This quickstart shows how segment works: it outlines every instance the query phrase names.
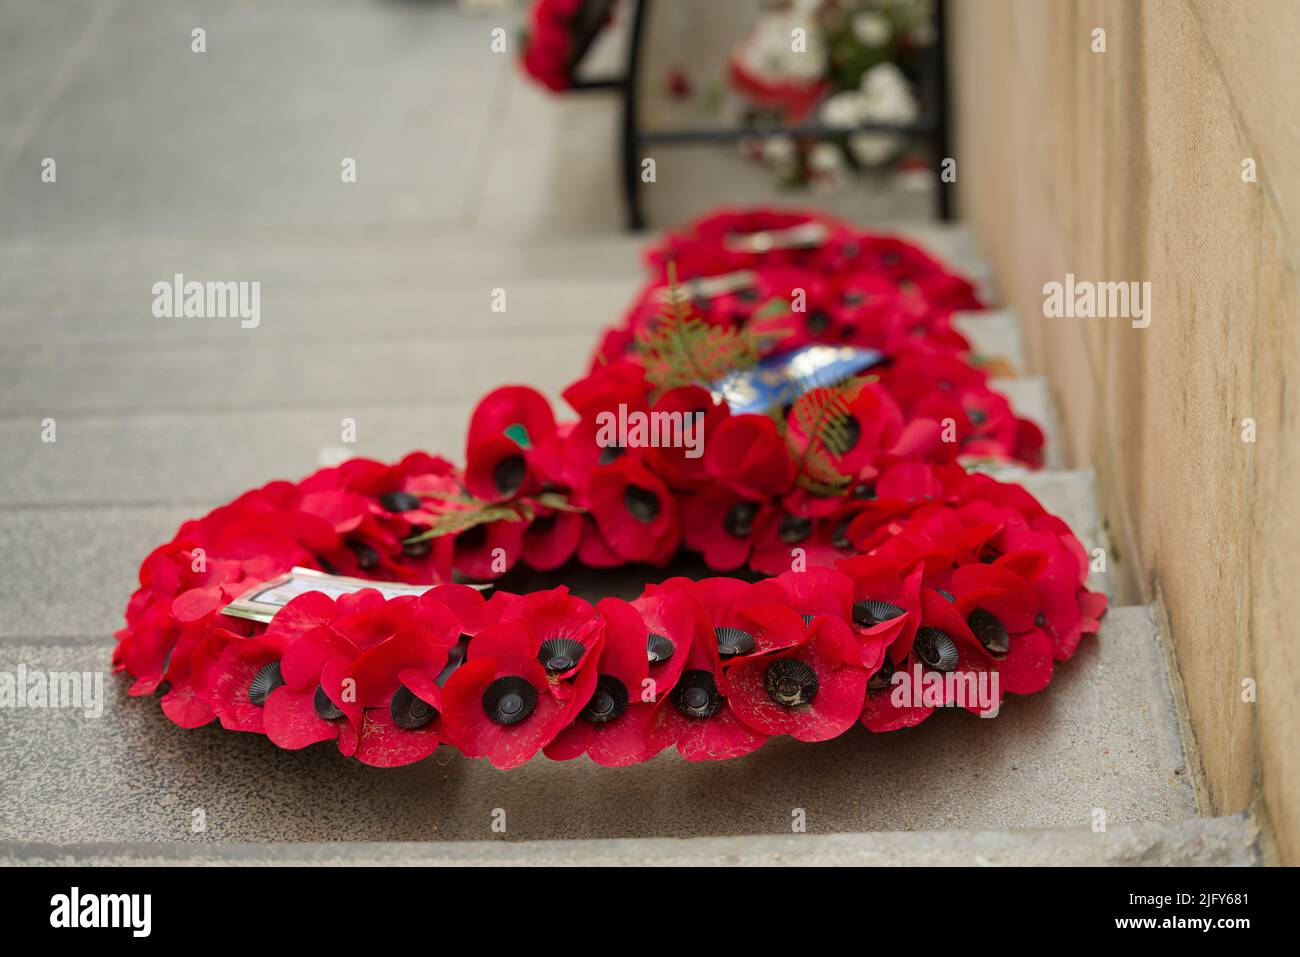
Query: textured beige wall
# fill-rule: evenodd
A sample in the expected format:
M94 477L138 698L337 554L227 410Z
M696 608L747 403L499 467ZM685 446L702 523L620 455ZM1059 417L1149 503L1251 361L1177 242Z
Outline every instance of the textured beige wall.
M1073 463L1096 467L1115 549L1111 570L1121 601L1163 600L1212 802L1219 814L1255 805L1270 816L1284 861L1300 863L1300 325L1300 2L1290 0L950 0L959 204L995 266L1004 297L1022 316L1032 366L1052 377ZM1080 280L1152 282L1152 323L1140 330L1121 319L1050 319L1043 317L1043 285L1071 272ZM1257 443L1242 442L1241 419L1257 421ZM1106 53L1091 53L1092 30L1106 29ZM1241 701L1241 682L1256 679L1258 702ZM1242 182L1242 159L1257 163L1258 183Z

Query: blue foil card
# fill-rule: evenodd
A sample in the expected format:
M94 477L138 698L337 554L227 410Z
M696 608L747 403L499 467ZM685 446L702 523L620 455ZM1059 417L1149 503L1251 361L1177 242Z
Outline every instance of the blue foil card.
M713 395L727 403L733 414L766 413L773 409L790 404L800 395L813 389L836 385L882 362L886 357L879 351L854 347L813 344L796 350L767 357L751 368L739 371L710 385Z

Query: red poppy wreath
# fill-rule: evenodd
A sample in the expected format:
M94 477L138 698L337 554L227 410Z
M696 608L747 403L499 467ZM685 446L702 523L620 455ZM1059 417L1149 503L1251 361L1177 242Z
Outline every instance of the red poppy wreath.
M968 467L991 461L1036 466L1043 436L993 391L950 321L953 310L979 308L971 286L913 245L810 215L758 211L716 214L662 240L647 256L654 278L622 323L605 333L589 373L562 393L576 417L558 422L546 398L526 385L501 387L480 401L469 424L465 467L418 451L392 466L358 458L295 482L275 481L191 522L144 560L114 655L115 669L132 675L131 695L161 695L162 710L176 724L257 732L287 750L327 741L366 764L394 767L422 759L444 744L507 769L542 753L559 761L585 754L601 765L636 764L674 746L687 761L748 755L774 735L821 742L860 724L877 733L913 726L943 706L995 714L1004 695L1039 692L1105 612L1106 596L1087 590L1085 552L1076 537L1025 490ZM572 561L600 569L634 562L666 567L683 548L698 553L710 568L744 577L668 578L629 602L609 597L593 605L560 587L524 595L482 588L517 565L550 572ZM265 621L236 616L232 609L294 571L316 578ZM376 588L350 586L336 575L375 581Z

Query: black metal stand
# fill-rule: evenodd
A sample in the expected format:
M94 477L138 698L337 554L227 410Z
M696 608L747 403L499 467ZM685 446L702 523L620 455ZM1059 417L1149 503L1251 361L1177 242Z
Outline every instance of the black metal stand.
M927 111L915 122L904 124L863 124L851 130L835 129L816 123L793 126L765 126L759 130L748 128L704 128L641 130L638 125L638 88L642 42L650 0L630 0L633 6L624 74L600 79L581 79L575 75L617 0L595 0L587 5L576 33L574 52L569 65L570 89L578 92L619 90L623 101L620 154L627 229L639 232L645 225L640 196L641 146L652 144L671 146L707 145L734 142L757 135L782 135L810 139L828 139L856 132L887 132L927 140L932 144L936 186L936 216L944 222L952 218L951 184L943 179L943 160L949 156L949 105L947 84L945 0L936 0L936 38L928 57L925 82L929 101Z

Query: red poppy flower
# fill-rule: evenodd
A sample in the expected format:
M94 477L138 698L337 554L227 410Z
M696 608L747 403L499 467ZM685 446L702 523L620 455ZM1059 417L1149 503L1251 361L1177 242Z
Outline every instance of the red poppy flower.
M710 476L746 498L760 500L782 494L790 488L795 478L795 467L789 452L772 419L768 416L747 414L730 417L719 424L709 437L704 456L705 466Z
M536 390L526 386L509 386L497 388L481 399L472 414L466 443L471 446L491 437L506 436L522 449L533 448L556 429L555 419L548 401Z
M181 727L192 728L207 724L218 716L209 693L216 677L222 653L229 643L239 639L237 632L215 623L228 620L210 618L184 629L169 655L165 675L168 688L161 701L162 710L170 720Z
M726 671L727 698L735 714L745 723L767 735L789 734L801 741L825 741L844 732L860 719L869 675L859 664L859 647L846 621L828 614L813 618L804 639L793 647L767 655L741 660Z
M986 390L986 374L970 365L956 355L918 346L893 357L891 364L880 372L880 383L892 396L907 417L911 418L918 403L938 395L960 400L961 396L970 391L982 392Z
M831 290L833 280L811 271L780 266L758 272L770 297L766 306L745 325L751 332L770 335L772 343L771 351L791 351L816 342L838 343L844 341L852 332L852 328L840 322ZM778 303L784 303L785 308L778 308Z
M838 570L850 581L851 611L849 617L858 636L862 655L861 664L874 674L884 656L877 653L877 647L883 644L892 662L901 662L910 655L913 641L921 618L921 588L923 569L920 565L911 568L874 555L861 555L838 563Z
M604 542L625 561L666 562L676 550L678 539L677 510L675 500L667 487L636 458L626 457L598 469L592 474L588 492L592 514Z
M887 392L875 385L867 384L855 389L846 399L843 412L836 415L827 412L826 390L818 389L810 391L795 401L787 421L787 434L796 458L806 456L811 440L804 423L815 423L815 431L834 427L833 442L824 434L822 444L835 468L843 475L854 475L875 458L879 451L892 447L899 439L903 428L902 414Z
M716 643L713 627L703 609L688 590L667 590L649 589L633 603L647 629L648 679L650 683L648 700L652 703L667 695L675 686L688 661L690 647L697 642Z
M338 740L340 751L346 755L355 754L359 729L347 719L341 705L344 700L345 679L359 650L357 646L332 628L322 625L309 631L288 648L281 663L281 676L285 683L272 691L265 699L263 721L267 736L280 747L295 750L321 741Z
M605 766L622 766L646 760L654 755L646 741L646 728L654 709L653 696L647 700L648 680L648 630L644 620L633 606L618 599L607 598L597 607L604 622L604 640L596 667L597 678L590 698L578 712L576 718L544 749L547 756L555 760L569 760L585 753L596 763Z
M937 271L910 278L918 291L933 308L947 312L959 311L980 310L985 307L978 297L971 282L959 276L943 271Z
M768 264L796 259L785 250L757 253L741 251L733 241L738 237L747 237L757 233L785 230L811 222L815 218L808 213L778 210L755 209L743 211L724 210L701 219L676 232L666 234L659 244L648 249L644 258L662 279L666 277L668 264L675 263L680 276L714 275L763 263Z
M828 305L838 327L847 331L841 337L865 346L880 348L894 339L904 335L910 316L896 285L887 279L867 273L856 272L837 275L827 294L830 301Z
M740 721L728 702L725 691L726 683L716 641L705 639L691 641L685 652L684 667L670 692L661 692L647 727L647 743L653 754L675 744L682 757L689 761L718 760L742 756L757 750L767 737Z
M626 405L629 410L646 409L650 388L644 369L640 364L630 360L624 360L606 365L592 371L589 375L565 388L563 397L583 419L592 419L596 413L603 411L616 412L620 404Z
M533 493L541 484L534 458L538 450L549 442L556 431L554 416L546 399L535 390L524 386L509 386L494 390L482 399L472 415L467 438L465 485L470 494L484 501L498 501Z
M798 612L791 608L781 586L770 580L756 583L730 578L710 578L697 581L674 577L661 584L666 591L684 591L697 601L713 628L715 649L724 667L747 657L778 651L796 645L804 636L803 622Z
M364 651L353 662L348 675L355 683L355 700L334 702L359 729L356 757L364 763L382 767L399 766L423 759L436 749L441 740L442 690L437 681L447 665L449 651L454 647L461 632L459 622L441 603L409 598L409 625L387 640Z
M456 568L469 579L479 581L489 581L499 577L515 565L522 556L524 535L529 524L524 521L502 520L475 525L455 535L454 563Z
M971 632L997 661L1001 684L1005 691L1018 694L1029 694L1040 690L1050 684L1053 668L1053 650L1051 641L1035 624L1039 609L1038 596L1026 581L1006 568L987 564L970 564L954 570L951 579L951 590Z
M837 560L830 539L833 532L823 524L820 528L816 517L788 510L784 507L762 509L754 521L753 548L748 565L752 570L770 575L778 575L802 564L817 564Z
M263 733L263 706L268 695L283 682L280 673L282 649L266 644L255 638L244 638L230 634L208 681L208 697L210 705L225 729Z
M871 731L880 732L915 726L930 716L936 708L958 704L975 713L995 713L1000 706L1002 690L998 681L997 665L971 633L957 608L937 591L923 587L921 594L921 621L909 656L896 664L887 656L868 684L868 693L861 720Z
M468 662L456 671L443 688L443 732L468 757L487 757L496 768L507 769L524 763L552 740L590 698L596 684L598 655L587 655L573 678L571 692L564 700L554 694L544 666L538 659L540 647L526 626L518 620L489 625L471 641Z
M583 521L577 554L579 563L588 568L611 568L623 565L625 560L606 543L592 518L588 515L583 517Z
M691 490L709 482L704 453L720 427L730 416L729 408L723 403L716 401L708 391L697 386L688 386L666 391L653 406L650 413L651 430L656 429L655 422L669 423L660 429L660 434L647 437L657 442L644 450L644 463L675 490Z
M961 680L949 688L946 681L942 698L942 706L958 705L976 714L989 713L995 714L1001 702L1000 678L996 661L975 637L951 597L924 587L921 593L922 610L921 624L917 631L909 660L913 677L918 673L956 674ZM984 702L978 692L987 692L993 700ZM977 687L977 679L984 682L983 687Z
M755 526L766 520L761 517L764 510L771 510L771 506L742 496L723 485L715 485L703 489L686 499L683 509L682 524L685 546L700 553L709 567L716 570L732 570L745 565L750 554Z
M474 497L486 502L496 502L533 494L540 489L540 480L530 467L523 449L515 440L504 435L485 436L468 447L464 480L466 489Z
M357 655L390 639L395 632L417 618L407 612L424 604L408 598L388 604L377 589L365 589L335 598L320 592L309 592L294 598L277 613L262 638L286 649L278 667L281 683L266 696L263 706L263 728L272 741L282 748L298 749L320 741L337 739L340 751L349 756L356 752L360 722L354 707L355 685L344 686ZM350 720L345 720L345 708L354 711ZM442 586L448 590L464 586Z
M564 565L576 552L582 536L583 516L577 511L539 507L536 516L525 531L522 545L524 562L530 567L539 571L549 571Z
M597 649L603 635L603 622L590 603L569 593L567 587L562 586L550 590L524 595L509 605L499 619L504 622L518 621L526 627L537 649L537 658L542 663L555 695L566 699L573 689L570 680L579 669L589 665L593 650Z
M913 280L921 276L945 272L941 265L916 245L893 236L862 234L862 267L894 281Z
M1030 582L1039 599L1042 619L1038 625L1052 641L1054 658L1060 662L1072 656L1083 634L1096 631L1099 614L1086 616L1079 600L1082 592L1089 610L1105 611L1104 595L1099 602L1080 583L1086 572L1086 563L1063 544L1059 536L1025 527L1011 526L1004 531L999 540L1008 555L995 561L1005 563L1017 552L1037 552L1047 559Z

